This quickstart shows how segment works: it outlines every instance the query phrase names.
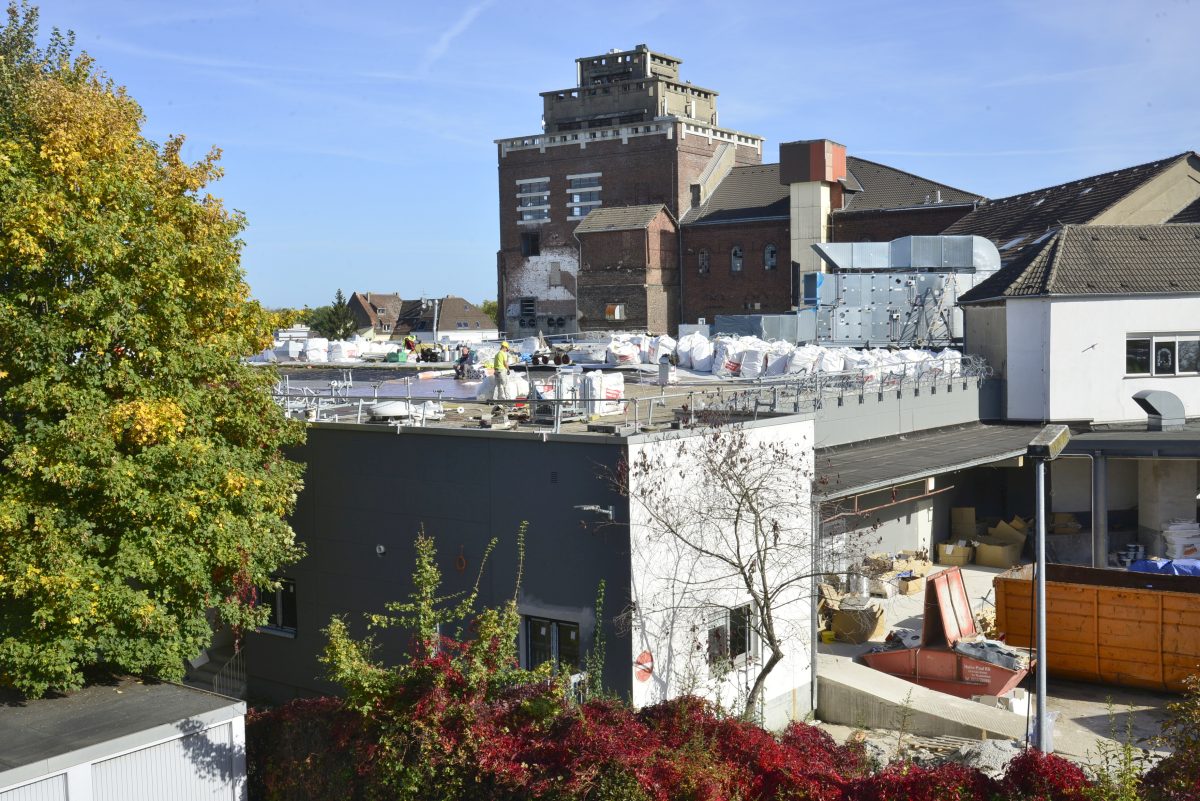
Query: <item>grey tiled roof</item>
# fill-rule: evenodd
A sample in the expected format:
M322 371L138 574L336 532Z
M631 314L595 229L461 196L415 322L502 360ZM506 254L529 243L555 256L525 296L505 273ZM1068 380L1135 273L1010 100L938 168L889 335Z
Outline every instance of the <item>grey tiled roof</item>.
M1101 295L1119 296L1188 293L1200 293L1200 224L1162 224L1158 225L1119 226L1068 225L1039 245L1030 248L991 277L959 298L959 303L966 304L994 301L1005 298L1056 295L1078 296Z
M688 211L681 220L683 224L702 223L709 224L751 219L789 218L789 187L781 184L779 178L779 163L733 167L704 204Z
M1189 157L1191 153L1183 153L1169 158L1094 176L1013 196L987 201L943 231L944 235L978 235L992 240L1001 251L1001 258L1008 261L1050 229L1065 224L1085 224L1175 163Z
M982 196L974 194L881 164L849 155L847 159L847 167L850 174L862 186L863 191L853 194L841 212L849 212L892 209L937 204L938 192L941 194L941 205L969 204L981 200Z
M941 192L942 206L975 202L981 197L891 167L855 157L847 157L848 176L843 183L847 190L848 203L843 209L834 210L834 214L862 211L874 211L927 205L936 206L937 192ZM732 169L705 203L684 215L682 224L708 224L760 219L786 219L789 215L789 188L779 183L779 163L736 167Z
M620 230L633 230L642 229L649 225L664 207L661 203L631 206L594 208L575 229L575 234L580 234Z
M1167 221L1173 223L1200 223L1200 198L1199 198Z

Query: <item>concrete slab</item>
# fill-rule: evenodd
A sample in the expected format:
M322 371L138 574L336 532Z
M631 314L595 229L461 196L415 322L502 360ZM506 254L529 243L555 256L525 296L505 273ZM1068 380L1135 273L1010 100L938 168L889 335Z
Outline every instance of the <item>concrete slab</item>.
M980 739L1008 739L1025 741L1027 718L1023 716L938 692L872 669L845 657L821 654L818 665L818 701L817 718L823 722L861 728L901 730L908 734L927 737L950 736ZM1078 759L1085 759L1097 755L1100 737L1081 726L1063 726L1055 728L1055 752Z

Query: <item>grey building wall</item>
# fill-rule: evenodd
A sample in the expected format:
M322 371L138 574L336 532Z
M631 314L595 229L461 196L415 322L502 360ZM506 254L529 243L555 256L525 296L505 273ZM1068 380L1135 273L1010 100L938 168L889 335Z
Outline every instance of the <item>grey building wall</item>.
M862 394L849 393L840 397L827 397L815 412L817 449L905 434L924 430L998 419L1000 390L999 381L970 378L899 390L868 391Z
M514 596L517 532L523 520L528 522L525 569L519 602L523 612L581 623L581 651L586 653L593 641L593 608L600 579L607 581L606 619L610 621L629 603L629 533L625 525L598 525L602 517L573 508L583 504L615 505L618 524L629 520L621 499L599 476L615 468L625 449L622 440L588 435L563 436L435 429L398 434L390 427L317 424L309 427L308 442L292 456L306 464L305 484L291 522L308 555L284 573L295 580L298 624L294 638L267 633L250 634L245 650L251 693L275 699L335 691L317 660L326 640L321 631L333 615L345 615L356 632L364 633L363 614L384 612L387 602L407 598L413 566L413 539L422 526L435 540L446 593L465 590L475 581L487 542L494 536L499 542L481 578L479 604L492 607ZM608 624L604 684L621 695L629 694L630 639ZM404 655L408 636L397 629L378 633L381 659L394 664Z

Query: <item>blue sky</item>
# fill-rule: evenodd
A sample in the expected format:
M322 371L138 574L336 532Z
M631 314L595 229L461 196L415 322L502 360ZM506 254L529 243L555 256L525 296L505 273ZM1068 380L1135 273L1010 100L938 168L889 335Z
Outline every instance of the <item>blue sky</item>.
M498 223L495 138L539 132L541 92L574 84L574 58L643 43L682 59L685 79L718 91L722 125L766 137L765 161L776 161L779 141L825 137L847 144L849 152L994 198L1200 148L1200 0L1074 1L743 3L661 0L544 3L445 0L439 3L325 2L92 2L43 3L42 25L74 29L78 42L145 108L147 136L159 141L172 133L187 133L191 157L221 146L227 175L212 191L249 216L243 264L255 296L270 306L327 303L337 288L419 295L458 294L477 300L494 296Z

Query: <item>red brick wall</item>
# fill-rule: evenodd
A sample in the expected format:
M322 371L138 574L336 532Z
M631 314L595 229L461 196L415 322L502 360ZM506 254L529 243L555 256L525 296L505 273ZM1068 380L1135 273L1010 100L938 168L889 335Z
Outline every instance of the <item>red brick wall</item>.
M684 256L682 269L683 323L695 323L699 316L711 321L716 314L769 313L785 312L791 309L791 267L789 221L784 220L685 227L683 237ZM731 253L734 245L742 245L744 257L742 271L735 273L731 271ZM766 244L775 244L778 250L775 269L764 270L764 252ZM709 250L711 267L708 273L699 273L699 253L702 248Z
M908 209L836 213L831 215L830 239L834 242L883 242L910 235L937 235L963 216L973 210L971 206L931 206Z
M677 237L673 223L666 213L660 213L646 229L589 233L581 236L583 259L579 273L578 290L579 322L581 330L627 329L665 332L677 326ZM606 320L606 306L616 303L626 304L626 319L620 322Z

